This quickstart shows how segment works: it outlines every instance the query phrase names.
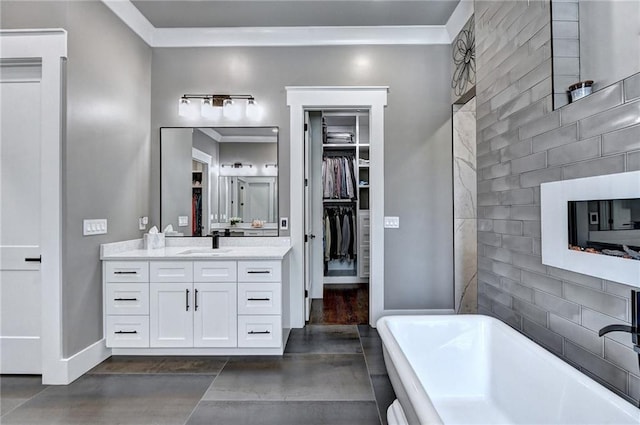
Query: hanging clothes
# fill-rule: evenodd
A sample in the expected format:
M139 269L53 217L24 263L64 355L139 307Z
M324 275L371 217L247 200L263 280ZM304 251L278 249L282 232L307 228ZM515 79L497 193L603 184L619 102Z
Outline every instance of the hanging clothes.
M355 244L356 239L354 222L355 212L355 205L341 206L325 206L323 216L324 230L324 236L323 240L325 269L329 261L337 260L350 262L356 259Z
M323 198L328 199L357 199L356 166L354 154L348 155L332 156L325 154L322 166Z

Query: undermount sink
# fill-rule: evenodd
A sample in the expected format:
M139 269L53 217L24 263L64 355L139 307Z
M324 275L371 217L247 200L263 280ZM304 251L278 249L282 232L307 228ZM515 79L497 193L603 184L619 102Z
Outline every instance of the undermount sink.
M178 255L193 256L215 256L230 252L232 249L225 249L199 248L194 249L188 249L184 251L178 253Z

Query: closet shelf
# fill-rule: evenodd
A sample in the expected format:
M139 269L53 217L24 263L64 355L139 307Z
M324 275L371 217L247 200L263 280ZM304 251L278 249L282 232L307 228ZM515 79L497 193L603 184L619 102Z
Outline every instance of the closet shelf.
M355 203L356 201L357 200L347 199L337 199L325 198L324 197L323 202L328 203Z
M355 149L356 145L354 144L349 144L345 143L343 144L323 144L323 147L326 148L346 148Z
M359 188L368 188L371 186L367 184L368 185L359 185Z

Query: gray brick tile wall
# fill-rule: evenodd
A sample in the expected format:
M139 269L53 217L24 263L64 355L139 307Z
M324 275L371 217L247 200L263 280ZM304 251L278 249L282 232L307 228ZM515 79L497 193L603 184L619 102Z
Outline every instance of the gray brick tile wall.
M526 285L535 289L549 293L558 297L562 297L562 290L561 281L547 276L543 274L531 272L526 270L522 270L522 283Z
M640 125L629 127L602 135L602 154L604 155L625 152L636 150L640 150Z
M577 163L563 167L563 179L569 179L580 178L607 174L618 173L625 171L625 155L616 155Z
M527 318L543 326L547 326L549 313L545 310L531 303L514 297L512 309L522 316Z
M534 154L524 157L517 159L511 161L511 169L513 173L519 174L530 171L546 168L547 162L547 152L539 152Z
M626 158L626 171L635 171L640 170L640 151L635 151L637 152L633 152L627 153Z
M604 358L615 365L624 369L636 375L640 375L640 371L638 365L638 354L632 349L610 339L605 339L604 350Z
M553 352L560 354L562 354L563 348L563 338L559 335L553 332L546 327L524 318L522 328L525 333L537 342Z
M556 333L571 340L581 347L590 351L600 356L604 356L604 339L599 337L597 332L587 329L571 321L565 319L554 314L550 314L549 319L549 328Z
M569 72L576 65L574 41L567 41L554 52L569 56L552 62L550 47L550 0L532 0L528 2L476 0L477 82L476 89L478 109L478 190L485 205L478 206L478 298L479 312L495 316L524 333L588 375L628 397L640 398L640 374L628 334L612 333L603 338L596 336L599 329L611 323L629 323L629 286L543 265L541 261L540 218L540 184L552 181L635 170L640 170L640 73L560 109L551 111L552 87L552 67ZM552 22L555 37L572 39L579 35L575 20ZM566 19L573 19L575 0L563 0L561 7ZM575 82L570 73L562 83ZM557 98L567 97L561 88ZM558 7L554 0L554 15Z
M640 98L640 73L628 78L623 81L624 87L624 91L625 101L628 102Z
M578 323L580 319L580 307L578 304L572 303L563 299L559 296L555 296L542 291L535 291L534 296L534 304L550 313L553 313ZM531 284L524 282L527 285L532 286Z
M627 393L628 372L612 364L601 357L579 347L565 338L565 350L564 355L570 360L574 362L594 375L600 378L623 393Z
M607 110L579 121L579 125L580 137L584 139L590 137L610 132L633 125L640 124L640 101L634 101L612 109Z
M596 158L600 156L600 150L601 136L597 136L592 138L573 143L571 143L551 149L547 151L547 161L549 166L563 165L573 163L584 160Z
M561 121L562 125L573 123L587 117L598 114L604 109L608 109L623 104L623 99L622 82L618 83L593 93L592 95L583 98L581 102L576 102L568 105L560 109L561 115Z
M568 282L563 282L563 289L564 297L568 300L593 309L616 318L623 320L628 320L626 308L628 301L622 298L603 292L594 290Z

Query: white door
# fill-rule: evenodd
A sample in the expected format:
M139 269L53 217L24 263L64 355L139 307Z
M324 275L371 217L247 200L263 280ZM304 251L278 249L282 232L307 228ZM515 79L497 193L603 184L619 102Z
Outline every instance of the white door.
M150 283L150 347L193 347L193 283Z
M41 205L40 164L40 102L41 97L40 66L1 66L0 92L2 120L0 138L0 351L0 374L42 374L41 347L41 295L40 250L41 239L40 224Z
M313 255L313 244L312 242L315 237L313 233L313 209L311 191L311 161L310 157L311 153L310 138L310 125L309 112L305 110L304 123L304 191L304 270L305 290L304 294L305 300L305 321L310 321L311 301L311 288L312 272L311 268Z
M237 284L233 283L198 283L194 285L194 347L237 347Z

